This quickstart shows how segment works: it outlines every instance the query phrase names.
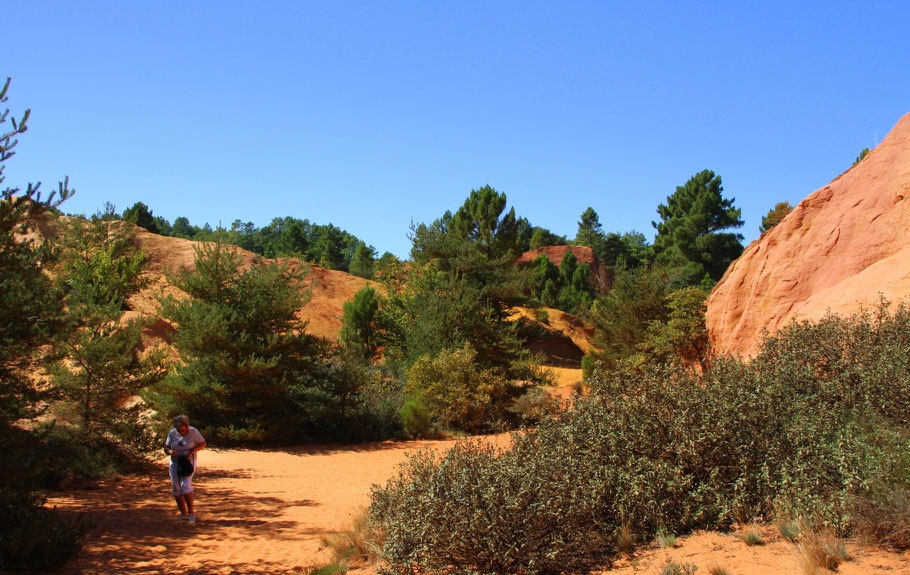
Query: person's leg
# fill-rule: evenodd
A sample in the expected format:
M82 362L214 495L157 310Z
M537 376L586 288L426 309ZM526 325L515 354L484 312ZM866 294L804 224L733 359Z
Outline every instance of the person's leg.
M192 501L191 494L186 494L182 495L175 495L174 497L181 514L186 516L188 512L191 513L192 505L191 501ZM187 500L189 500L189 505L187 504ZM188 499L187 495L191 495Z
M193 492L183 494L186 503L186 507L189 514L194 514L194 501Z
M192 475L182 478L182 489L184 494L184 498L187 506L188 512L187 518L189 523L195 523L194 500L192 481Z
M169 468L169 473L172 484L172 493L182 517L187 516L187 506L182 489L180 478L175 468L173 466Z

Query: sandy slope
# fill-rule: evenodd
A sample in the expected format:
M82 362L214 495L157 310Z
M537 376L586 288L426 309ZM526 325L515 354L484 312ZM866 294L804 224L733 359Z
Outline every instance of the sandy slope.
M424 447L440 450L450 447L453 441L388 442L349 446L323 446L271 451L207 449L199 454L200 471L197 479L198 523L192 526L174 521L176 510L170 495L164 460L154 477L129 477L105 482L100 490L75 490L53 495L48 503L68 512L83 511L96 524L78 558L62 570L64 574L126 573L261 574L301 573L326 559L327 552L320 548L320 535L344 528L361 506L367 504L371 485L386 481L407 452ZM611 574L657 573L667 555L698 565L702 574L714 563L738 575L778 575L798 573L794 548L765 529L766 546L748 547L730 535L713 533L700 534L680 539L681 544L674 550L642 549L635 557L621 560ZM850 545L855 559L840 568L842 574L879 573L893 575L910 575L910 557ZM503 446L508 442L508 435L491 438Z

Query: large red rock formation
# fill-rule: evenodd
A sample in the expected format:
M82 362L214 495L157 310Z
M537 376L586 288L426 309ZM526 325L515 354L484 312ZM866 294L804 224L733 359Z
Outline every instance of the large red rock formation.
M793 320L818 319L828 311L846 316L876 302L881 294L893 302L910 296L910 117L910 113L901 119L884 141L861 162L806 198L780 223L748 246L743 255L731 265L708 299L707 328L718 351L747 357L756 354L765 327L771 334Z

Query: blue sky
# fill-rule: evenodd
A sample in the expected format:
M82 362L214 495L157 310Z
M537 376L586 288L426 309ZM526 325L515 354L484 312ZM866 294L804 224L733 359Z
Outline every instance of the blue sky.
M4 0L0 8L5 40L0 75L13 77L8 106L17 117L28 106L33 115L13 159L7 162L5 186L40 180L47 191L66 175L77 192L63 211L93 213L109 200L121 210L140 200L169 221L184 215L194 224L242 221L264 226L274 217L291 216L342 227L382 251L407 256L409 223L430 221L461 205L471 190L487 184L507 194L511 206L534 224L574 238L580 214L591 205L607 231L641 230L651 240L657 205L696 172L710 168L723 177L725 192L742 209L746 242L756 239L761 217L780 200L796 203L847 169L862 148L877 145L910 106L910 2L728 2L706 3L571 2L211 2L67 2Z

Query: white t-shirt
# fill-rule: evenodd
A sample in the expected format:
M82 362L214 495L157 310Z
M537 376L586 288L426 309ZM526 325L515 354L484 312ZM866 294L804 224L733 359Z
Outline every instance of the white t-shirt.
M177 429L173 427L169 432L165 444L172 449L171 461L170 465L176 465L176 461L177 457L184 455L198 445L204 442L204 439L200 432L194 427L190 426L186 435L181 435ZM196 453L188 456L195 467L196 462Z

